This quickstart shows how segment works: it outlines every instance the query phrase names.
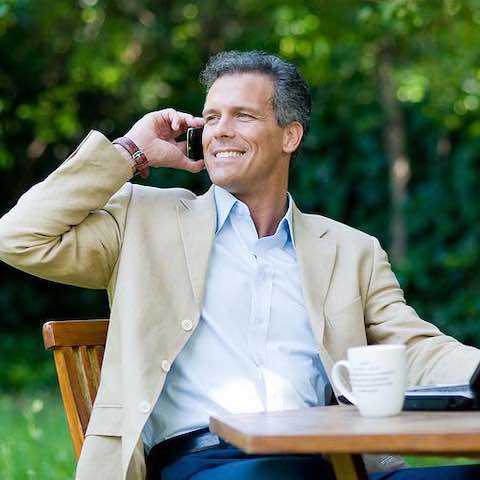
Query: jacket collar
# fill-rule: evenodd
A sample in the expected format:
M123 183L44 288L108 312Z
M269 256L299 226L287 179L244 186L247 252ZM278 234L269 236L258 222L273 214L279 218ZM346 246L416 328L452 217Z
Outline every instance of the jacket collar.
M337 244L329 235L329 228L327 220L317 215L303 214L294 204L293 213L293 226L296 245L297 258L299 266L304 298L309 314L312 328L319 344L323 346L323 341L325 314L324 309L325 301L331 281L337 253Z
M180 199L177 210L185 255L189 274L195 299L199 308L202 306L209 258L215 236L216 224L216 212L213 185L206 193L198 197L191 199Z

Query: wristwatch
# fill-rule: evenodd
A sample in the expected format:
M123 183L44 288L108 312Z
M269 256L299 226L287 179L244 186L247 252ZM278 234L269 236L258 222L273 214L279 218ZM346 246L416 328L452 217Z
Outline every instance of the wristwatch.
M115 139L112 143L122 146L131 156L134 161L135 165L134 175L139 175L143 178L147 178L149 175L149 166L147 157L144 153L130 138L124 136Z

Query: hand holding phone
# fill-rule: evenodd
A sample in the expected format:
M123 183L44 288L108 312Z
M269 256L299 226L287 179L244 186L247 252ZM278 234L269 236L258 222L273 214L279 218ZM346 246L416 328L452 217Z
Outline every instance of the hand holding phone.
M200 127L205 123L202 117L195 117L190 114L177 111L171 108L167 108L159 111L147 113L131 127L126 136L132 140L146 155L150 166L155 168L164 167L185 170L194 173L198 173L204 169L204 163L201 161L194 161L186 156L186 142L177 141L177 138L189 128Z

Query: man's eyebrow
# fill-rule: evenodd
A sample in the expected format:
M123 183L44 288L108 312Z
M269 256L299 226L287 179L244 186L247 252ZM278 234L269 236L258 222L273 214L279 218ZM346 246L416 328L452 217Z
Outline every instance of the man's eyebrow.
M215 109L211 108L207 109L206 109L202 111L202 116L206 116L208 114L216 111Z

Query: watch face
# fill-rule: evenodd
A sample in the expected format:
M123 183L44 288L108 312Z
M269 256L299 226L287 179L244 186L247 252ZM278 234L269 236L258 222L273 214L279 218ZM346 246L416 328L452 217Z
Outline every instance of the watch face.
M187 155L190 159L195 160L199 160L204 158L203 152L202 141L203 127L199 127L197 128L189 128L187 131Z

